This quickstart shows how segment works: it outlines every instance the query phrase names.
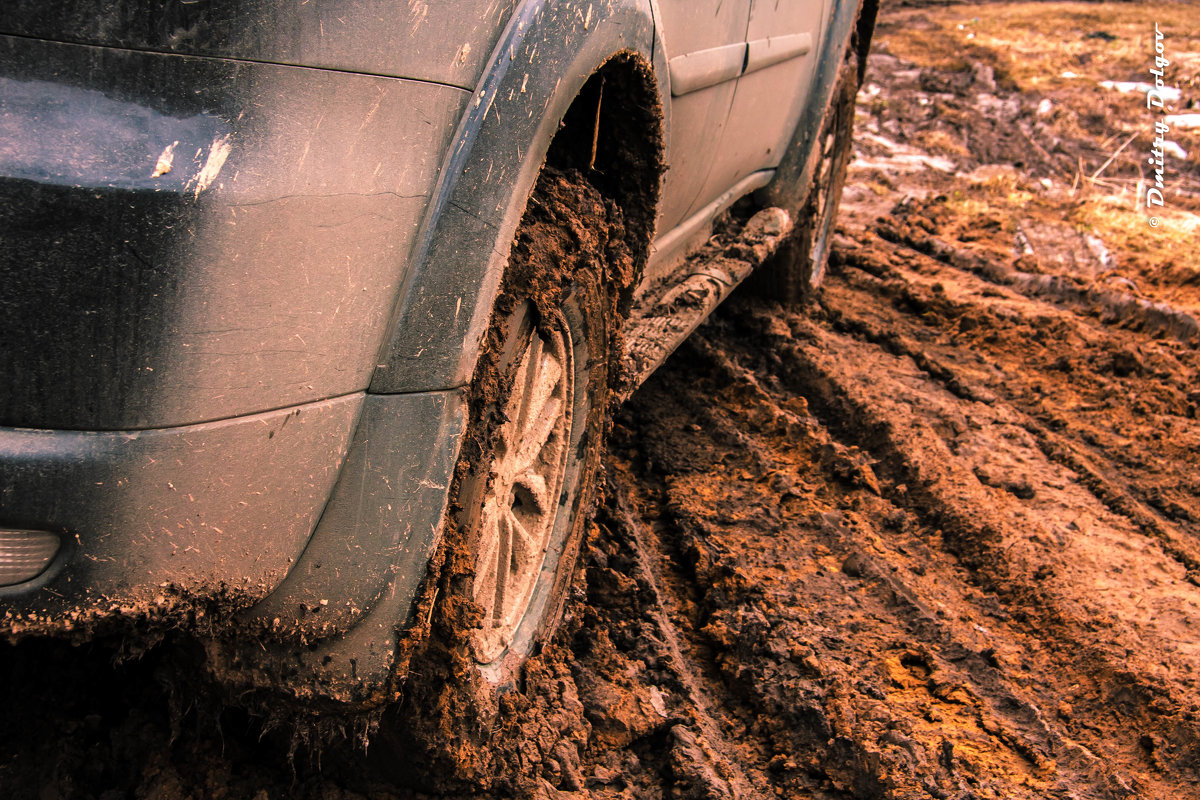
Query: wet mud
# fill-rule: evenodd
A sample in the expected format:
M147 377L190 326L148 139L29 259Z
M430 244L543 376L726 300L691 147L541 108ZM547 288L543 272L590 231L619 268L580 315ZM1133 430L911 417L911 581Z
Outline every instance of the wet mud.
M1112 153L1070 111L1029 131L1046 158L1001 123L952 148L950 136L967 106L1034 121L1043 98L996 74L986 54L962 64L916 65L888 49L907 26L936 23L954 8L885 14L859 105L859 138L828 277L810 305L788 309L739 289L615 415L601 481L603 498L587 525L558 633L533 656L511 689L452 709L437 689L464 676L428 673L413 679L405 718L478 715L469 737L433 723L423 730L444 740L431 769L430 745L381 736L306 747L287 726L270 727L234 707L213 707L179 685L175 663L186 646L163 646L114 666L112 647L26 642L0 652L5 725L0 730L0 788L10 798L353 798L518 797L620 800L760 798L1186 798L1200 796L1200 441L1195 253L1159 256L1153 241L1077 221L1105 187L1070 185L1081 156L1092 158L1086 178ZM1181 188L1200 191L1189 161L1180 166Z

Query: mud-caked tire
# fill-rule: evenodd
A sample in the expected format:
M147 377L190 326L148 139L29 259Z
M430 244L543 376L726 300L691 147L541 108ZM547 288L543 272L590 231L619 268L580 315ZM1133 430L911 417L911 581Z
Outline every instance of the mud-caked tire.
M555 629L579 544L585 507L590 498L599 455L596 445L602 438L602 410L606 400L606 369L589 357L589 338L607 339L607 322L596 312L595 286L576 285L557 307L539 311L530 300L514 300L514 308L502 327L501 357L495 367L500 394L487 414L495 424L483 449L491 451L470 468L460 489L462 535L474 559L471 598L481 614L478 627L469 633L471 654L484 679L502 689L516 684L524 659Z
M373 751L390 775L433 791L486 791L493 772L494 733L503 695L520 691L522 667L553 634L561 618L588 518L594 508L610 403L610 382L620 361L619 325L628 304L633 268L620 209L591 186L582 174L545 168L525 209L470 390L470 420L456 474L428 638L401 689L402 707L386 716Z
M795 224L792 232L779 249L753 276L752 286L757 294L775 299L787 306L799 305L806 301L821 284L827 268L837 215L851 155L855 101L860 82L860 72L856 50L848 47L823 119L821 128L812 150L804 174L813 176L803 201L795 212Z

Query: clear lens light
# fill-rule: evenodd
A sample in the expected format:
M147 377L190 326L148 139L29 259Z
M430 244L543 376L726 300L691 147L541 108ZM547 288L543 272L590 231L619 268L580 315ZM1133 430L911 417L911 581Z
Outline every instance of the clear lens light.
M35 578L47 568L53 560L61 545L60 537L50 532L25 530L0 530L0 587L16 585Z

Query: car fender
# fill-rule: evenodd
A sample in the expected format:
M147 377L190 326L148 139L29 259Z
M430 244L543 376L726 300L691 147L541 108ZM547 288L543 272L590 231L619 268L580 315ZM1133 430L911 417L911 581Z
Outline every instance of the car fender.
M390 336L381 353L369 390L378 393L416 392L462 387L469 382L516 229L558 123L590 75L617 53L631 52L653 65L655 75L666 75L665 64L655 64L653 11L648 0L612 0L605 2L530 0L517 9L492 56L447 157L394 314ZM665 109L665 87L659 85L660 105Z

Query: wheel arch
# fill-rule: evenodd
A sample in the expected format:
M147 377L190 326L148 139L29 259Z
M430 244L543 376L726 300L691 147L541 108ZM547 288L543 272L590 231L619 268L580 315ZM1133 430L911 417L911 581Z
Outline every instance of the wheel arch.
M370 386L375 393L402 393L461 387L469 382L516 229L540 170L547 160L557 166L591 166L598 76L604 76L600 106L601 135L593 170L598 188L624 208L637 241L634 250L643 262L653 233L667 122L666 88L659 81L667 72L660 53L655 54L653 13L648 0L614 0L608 3L530 1L518 8L496 48L444 164Z

